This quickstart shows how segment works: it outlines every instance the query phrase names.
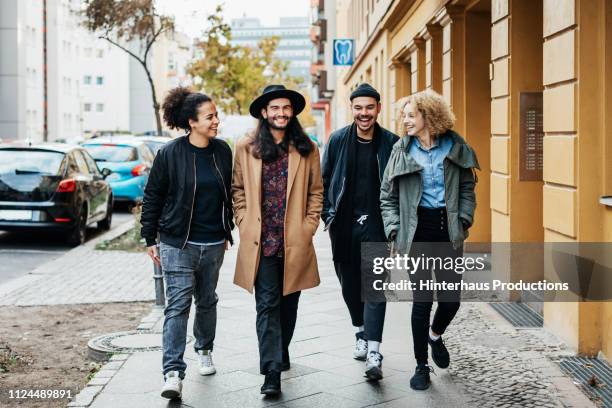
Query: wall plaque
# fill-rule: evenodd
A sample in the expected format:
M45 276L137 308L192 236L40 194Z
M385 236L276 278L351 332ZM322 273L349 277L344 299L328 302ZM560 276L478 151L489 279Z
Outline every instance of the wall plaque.
M519 181L542 181L543 177L542 173L543 167L543 92L520 92L520 146L519 169Z

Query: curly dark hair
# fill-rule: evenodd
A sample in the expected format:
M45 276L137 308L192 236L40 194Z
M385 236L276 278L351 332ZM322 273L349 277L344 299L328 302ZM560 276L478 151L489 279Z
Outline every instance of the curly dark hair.
M265 162L270 162L275 160L279 157L280 149L288 151L290 145L293 145L302 157L306 157L314 150L313 143L304 131L297 117L292 117L289 122L286 129L284 139L280 144L276 144L273 138L267 119L260 118L251 145L252 149L252 153L256 158L260 158Z
M197 120L199 106L204 103L213 101L210 97L202 93L192 91L189 87L177 87L169 91L162 104L164 122L172 129L180 129L185 130L188 134L191 130L188 119Z

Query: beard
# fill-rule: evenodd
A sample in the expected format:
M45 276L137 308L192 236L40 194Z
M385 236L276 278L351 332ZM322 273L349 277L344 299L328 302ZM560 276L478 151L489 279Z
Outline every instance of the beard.
M287 116L278 115L280 116L268 117L267 121L271 129L280 130L285 130L288 126L291 118ZM278 119L285 119L287 124L283 126L279 126L274 123L275 119L276 121Z

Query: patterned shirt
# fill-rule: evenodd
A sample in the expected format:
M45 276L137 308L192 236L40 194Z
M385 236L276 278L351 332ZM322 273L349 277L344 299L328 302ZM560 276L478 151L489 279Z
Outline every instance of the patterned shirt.
M288 172L288 153L283 150L279 149L279 155L276 160L268 163L264 162L262 166L262 243L264 256L284 256L284 225Z

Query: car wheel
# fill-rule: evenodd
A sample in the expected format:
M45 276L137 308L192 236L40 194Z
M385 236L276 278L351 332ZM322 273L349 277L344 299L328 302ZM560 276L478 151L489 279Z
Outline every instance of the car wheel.
M70 233L67 240L68 244L72 246L77 246L81 245L85 242L87 221L87 211L86 207L83 207L79 216L77 223L73 229Z
M98 229L102 231L107 231L111 229L113 210L113 201L112 196L109 200L107 207L107 211L106 216L103 220L98 222L97 225Z
M130 202L128 205L128 211L133 214L135 210L136 209L140 206L142 205L142 200L137 200Z

